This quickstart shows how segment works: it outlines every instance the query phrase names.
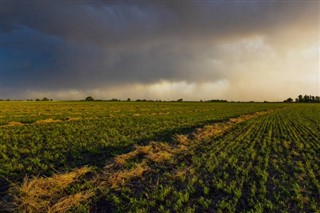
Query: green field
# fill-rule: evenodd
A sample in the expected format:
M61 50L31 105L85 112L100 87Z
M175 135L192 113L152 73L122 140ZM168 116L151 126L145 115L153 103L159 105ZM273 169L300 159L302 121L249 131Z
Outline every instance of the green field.
M106 209L110 212L292 212L320 212L320 104L246 103L146 102L0 102L0 195L2 199L2 206L12 211L55 212L97 212L102 209ZM69 177L70 181L61 182L62 178ZM44 190L46 194L40 194Z

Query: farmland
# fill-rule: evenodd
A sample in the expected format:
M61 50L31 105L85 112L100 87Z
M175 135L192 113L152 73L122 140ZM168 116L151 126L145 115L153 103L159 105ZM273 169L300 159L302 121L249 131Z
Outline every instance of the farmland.
M261 212L317 212L320 208L320 108L319 104L242 103L141 102L2 102L0 118L0 189L8 209L15 210L62 212L66 210L81 212L107 209L112 212L240 212L244 211ZM58 184L62 178L72 177L67 185ZM46 184L53 184L42 197L40 189L44 190ZM69 207L62 208L65 204L69 202ZM32 202L38 203L35 207Z

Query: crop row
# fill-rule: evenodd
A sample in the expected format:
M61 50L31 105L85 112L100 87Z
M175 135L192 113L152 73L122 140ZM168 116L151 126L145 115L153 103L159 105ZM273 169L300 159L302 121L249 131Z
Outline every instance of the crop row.
M318 105L295 105L250 120L236 125L225 134L201 141L194 141L189 150L182 154L175 156L170 162L159 164L149 164L150 170L143 178L129 182L119 189L115 190L107 188L101 191L101 203L107 204L113 211L170 212L174 211L183 212L283 212L317 212L320 208L320 167L320 134L319 127L320 109Z

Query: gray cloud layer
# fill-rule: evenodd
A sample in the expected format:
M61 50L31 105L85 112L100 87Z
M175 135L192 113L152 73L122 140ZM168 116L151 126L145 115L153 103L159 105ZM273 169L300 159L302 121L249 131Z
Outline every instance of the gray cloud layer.
M4 92L10 95L15 90L17 96L23 90L37 90L46 91L78 89L83 91L88 90L113 88L120 85L141 84L152 84L160 81L198 83L228 81L235 86L246 78L257 77L253 81L259 80L259 71L263 77L268 70L264 63L269 64L271 70L275 68L270 65L278 64L278 69L288 69L278 57L292 49L302 49L314 45L319 45L319 1L285 1L227 2L223 1L201 2L127 2L56 2L50 1L22 2L2 2L3 72L3 82ZM311 76L316 71L312 65Z

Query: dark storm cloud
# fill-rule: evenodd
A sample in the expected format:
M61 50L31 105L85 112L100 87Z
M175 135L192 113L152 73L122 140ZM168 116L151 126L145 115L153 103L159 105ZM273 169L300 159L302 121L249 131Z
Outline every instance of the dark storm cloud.
M190 2L150 3L146 2L140 3L105 3L49 2L26 2L22 3L10 2L4 3L4 30L16 29L22 26L27 26L47 34L54 35L68 39L110 45L121 43L124 45L129 43L146 42L145 40L171 39L207 37L212 39L237 37L243 34L263 33L282 30L289 25L297 24L302 20L307 27L317 24L318 2L299 2L293 1L279 2L230 2Z
M315 1L299 2L295 1L227 2L223 1L201 2L190 1L186 2L128 2L50 1L14 2L7 1L2 4L1 17L2 21L3 77L3 87L7 88L36 89L48 90L57 88L62 89L76 88L85 89L97 88L108 85L112 86L124 83L152 83L160 80L193 82L216 81L230 78L233 71L220 65L228 62L225 58L231 52L225 53L221 50L220 45L226 43L257 36L265 37L266 41L278 48L283 46L298 45L300 37L305 37L304 41L312 40L318 29L319 2ZM302 25L304 32L300 31Z

